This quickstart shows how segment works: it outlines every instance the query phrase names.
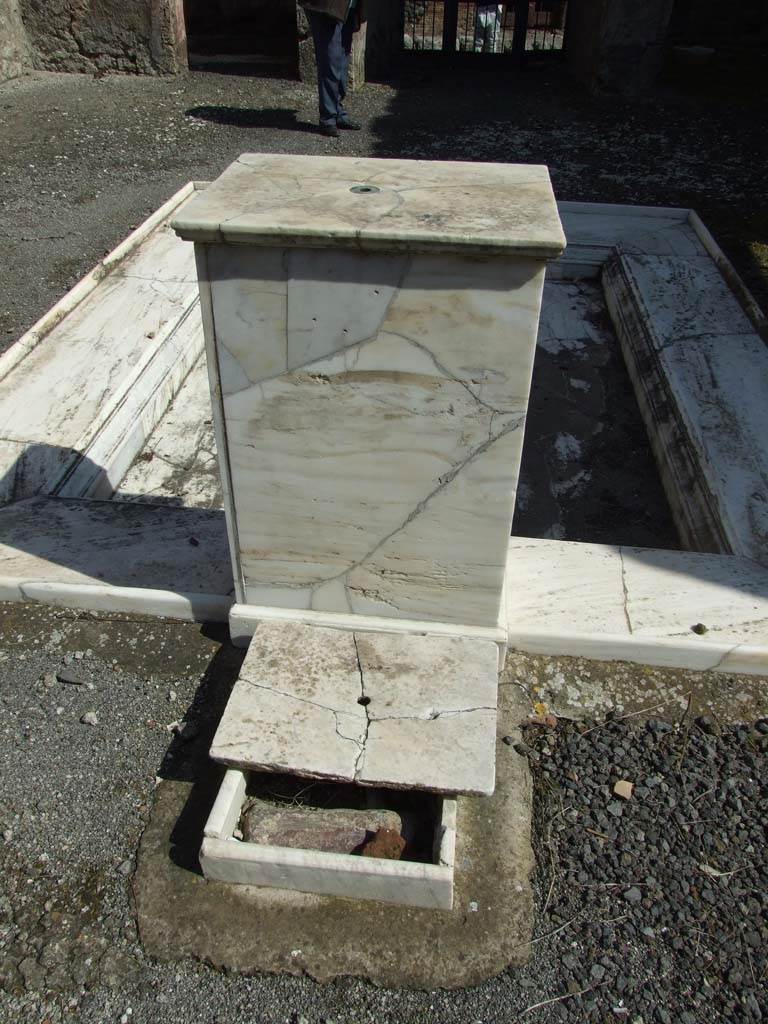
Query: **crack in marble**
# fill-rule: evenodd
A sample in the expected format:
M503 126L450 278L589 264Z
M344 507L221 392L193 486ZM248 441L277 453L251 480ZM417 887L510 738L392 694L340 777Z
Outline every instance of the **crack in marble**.
M500 432L472 450L468 456L440 477L437 486L419 502L402 523L397 526L381 539L363 556L343 571L321 582L328 582L345 577L350 573L364 564L393 537L403 530L421 515L430 502L450 485L463 469L486 451L501 438L518 429L524 421L525 417L521 416L516 420L507 423ZM321 584L310 584L311 589Z
M516 409L500 409L486 402L472 390L468 383L455 375L446 367L442 365L431 350L424 344L406 335L399 332L388 330L382 327L380 333L383 337L387 335L397 337L409 343L427 355L442 376L458 384L467 391L476 402L493 413L504 415L513 415L519 411Z
M282 581L278 584L273 580L257 578L252 576L247 577L250 583L266 586L279 586L284 588L297 590L306 589L310 591L310 608L316 590L329 583L344 579L352 572L363 565L394 536L408 526L421 515L432 500L450 485L463 469L486 451L501 438L521 427L525 421L525 414L520 414L518 418L505 424L504 428L471 451L466 458L455 464L439 478L437 486L422 499L411 511L404 521L394 528L363 555L344 569L332 576L313 581L294 582ZM366 588L354 587L345 581L345 591L361 591ZM385 603L389 603L385 597L380 599ZM245 447L257 447L254 443Z
M348 712L340 711L329 706L276 688L257 683L248 679L240 679L245 685L274 694L327 711L333 715L335 720L335 730L340 737L360 745L358 740L345 735L339 731L339 716L362 720L361 716L352 711ZM241 741L234 741L223 746L239 746Z
M365 692L364 672L356 635L353 631L352 636L360 679L361 697L358 703L362 706L365 713L366 721L365 732L363 736L358 755L355 761L354 768L354 779L359 780L362 771L371 724L371 720L368 708L370 701Z
M633 629L628 609L629 595L626 580L626 571L622 546L618 550L620 561L621 575L621 579L623 595L623 610L625 619L629 633L633 634Z
M497 712L497 708L489 706L479 706L475 707L439 710L431 709L423 714L380 716L374 716L370 721L371 725L381 722L390 721L420 721L424 722L435 721L447 717L455 717L460 715L483 711Z

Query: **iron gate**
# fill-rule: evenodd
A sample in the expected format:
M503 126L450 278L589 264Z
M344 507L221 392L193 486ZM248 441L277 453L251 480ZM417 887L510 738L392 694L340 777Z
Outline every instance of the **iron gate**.
M528 56L542 57L563 54L565 45L568 0L513 0L507 3L488 3L466 0L404 0L403 41L405 50L426 54L461 55L465 54L498 60L505 58L520 64Z

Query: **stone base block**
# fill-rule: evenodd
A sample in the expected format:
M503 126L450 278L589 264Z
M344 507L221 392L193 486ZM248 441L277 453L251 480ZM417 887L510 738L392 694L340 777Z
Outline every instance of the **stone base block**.
M458 988L476 985L529 958L533 912L530 876L533 866L530 833L531 784L527 761L509 745L497 742L497 788L492 798L460 798L457 803L457 831L453 910L442 911L210 881L201 874L198 857L205 825L223 776L211 765L195 769L196 784L163 780L156 789L153 810L142 838L134 887L140 934L146 953L167 961L195 957L216 967L248 973L260 971L306 976L322 982L345 976L363 977L379 985L416 988ZM510 735L517 741L521 708L508 705L518 692L516 687L504 687L499 736Z

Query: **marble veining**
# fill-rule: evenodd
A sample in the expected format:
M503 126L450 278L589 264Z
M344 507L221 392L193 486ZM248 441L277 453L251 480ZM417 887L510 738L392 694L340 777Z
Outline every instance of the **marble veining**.
M273 250L214 245L207 248L218 366L245 597L249 604L430 619L494 626L497 619L521 451L545 265L529 260L479 260L455 256L341 253L298 249Z

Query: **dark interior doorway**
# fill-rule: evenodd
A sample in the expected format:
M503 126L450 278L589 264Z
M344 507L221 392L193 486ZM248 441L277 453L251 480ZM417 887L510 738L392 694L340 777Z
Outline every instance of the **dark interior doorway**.
M297 32L294 0L184 0L184 6L190 63L191 67L216 67L222 64L264 64L276 68L295 70L297 62Z

